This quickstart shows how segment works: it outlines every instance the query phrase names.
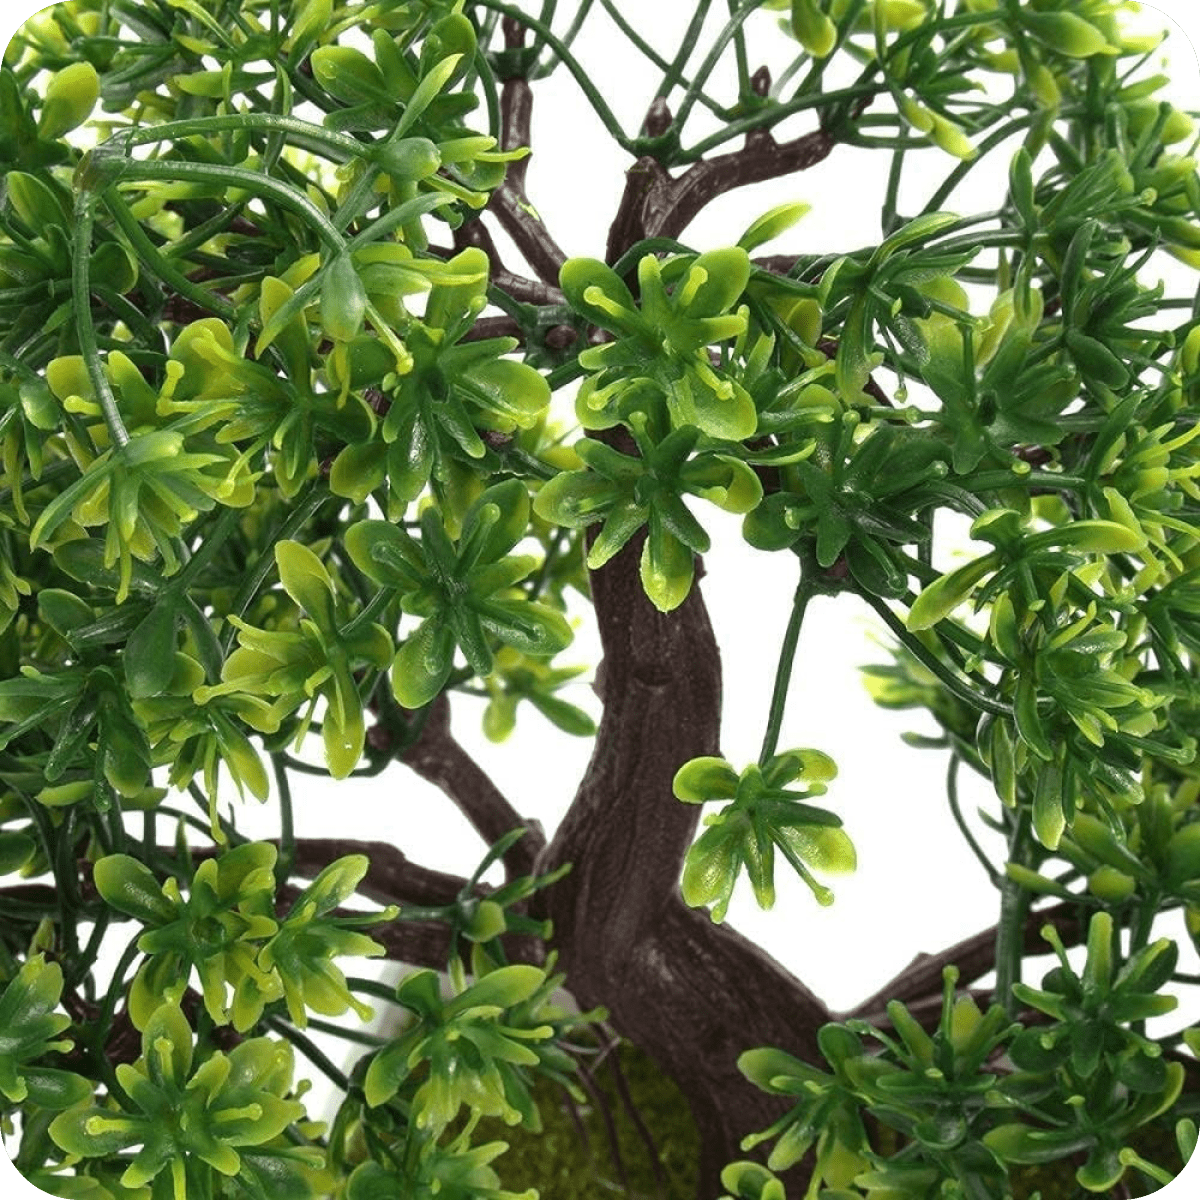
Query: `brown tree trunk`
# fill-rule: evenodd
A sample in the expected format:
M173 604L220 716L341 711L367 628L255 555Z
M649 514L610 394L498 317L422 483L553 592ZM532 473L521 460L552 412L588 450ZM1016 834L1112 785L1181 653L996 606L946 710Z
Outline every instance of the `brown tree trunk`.
M748 1084L735 1065L742 1050L769 1044L810 1060L815 1054L815 1031L829 1018L825 1006L798 980L747 939L683 903L677 882L700 815L700 807L675 800L671 786L676 769L691 757L719 754L721 683L719 653L698 585L677 611L660 614L643 594L637 567L643 539L637 538L591 578L604 655L598 684L605 707L592 758L570 810L536 866L540 873L570 861L572 872L540 895L542 909L554 922L554 939L572 992L584 1006L604 1005L615 1028L653 1058L689 1098L702 1143L699 1194L709 1200L720 1190L719 1169L742 1156L740 1139L776 1119L788 1105Z

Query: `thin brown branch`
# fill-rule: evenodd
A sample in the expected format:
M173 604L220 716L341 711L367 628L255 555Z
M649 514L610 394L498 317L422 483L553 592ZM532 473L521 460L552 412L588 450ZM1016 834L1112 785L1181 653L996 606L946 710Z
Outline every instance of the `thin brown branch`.
M326 867L338 859L351 854L363 854L369 859L369 867L357 890L359 894L378 903L430 907L453 904L467 883L464 878L426 867L412 861L396 847L384 841L335 838L299 838L294 842L293 875L312 880ZM220 856L223 847L213 846L190 849L193 863ZM159 851L165 858L174 859L174 847L159 845ZM280 839L264 839L279 847ZM489 889L481 887L480 895Z
M653 159L640 158L628 172L625 192L609 234L608 260L611 264L640 239L658 237L677 238L705 206L717 197L736 188L810 169L826 159L838 142L835 128L823 126L786 142L779 142L767 130L756 130L747 135L743 148L697 162L675 178ZM846 117L854 121L870 103L869 98L857 102Z
M893 1000L914 1004L936 997L939 1003L943 985L942 973L946 966L953 965L959 969L959 986L967 986L995 968L996 927L991 927L934 954L920 954L904 970L867 999L848 1012L833 1015L835 1020L854 1018L870 1020L886 1020L886 1005ZM1080 920L1078 907L1067 902L1031 912L1027 919L1024 932L1024 951L1027 955L1045 952L1046 944L1040 932L1047 924L1053 925L1068 946L1076 944L1086 938L1086 923Z
M450 258L459 250L474 245L486 253L490 263L489 284L517 301L539 305L559 305L564 303L563 293L557 287L513 273L504 266L492 235L480 218L465 221L454 234L454 248L430 247L431 252L442 258Z
M529 201L526 192L526 174L529 161L525 159L509 164L504 182L493 192L488 205L534 271L548 286L557 287L560 268L567 258ZM529 146L532 105L532 90L527 80L514 76L503 83L500 100L501 149L508 150ZM514 43L513 49L524 43L524 29L516 22L510 21L505 30L506 41Z
M443 696L434 701L419 737L401 759L422 778L440 788L456 805L489 846L515 828L524 827L527 833L505 853L503 861L510 876L532 873L536 856L546 843L539 824L521 816L486 773L453 737L450 731L450 708L448 699Z
M524 342L524 333L519 323L513 318L507 316L481 317L462 338L462 342L477 341L500 337L512 337Z
M809 169L824 160L836 146L836 138L826 129L818 129L788 142L778 143L770 133L762 132L748 136L743 149L697 162L672 183L669 195L650 197L646 211L646 236L677 237L712 199L735 188Z
M417 864L388 842L337 838L301 838L295 842L294 873L311 879L332 861L349 854L364 854L371 863L358 889L360 894L379 903L388 904L435 906L452 904L466 885L466 879Z

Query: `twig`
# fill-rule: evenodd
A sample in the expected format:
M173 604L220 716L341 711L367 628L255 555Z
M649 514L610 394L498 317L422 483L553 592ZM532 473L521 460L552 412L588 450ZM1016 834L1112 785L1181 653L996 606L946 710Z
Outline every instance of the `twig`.
M579 1079L584 1089L588 1094L602 1119L605 1129L612 1159L617 1172L619 1181L626 1195L630 1194L630 1185L621 1150L615 1123L607 1100L600 1091L591 1077L589 1069L579 1071Z
M493 192L488 205L534 271L546 284L556 287L560 269L567 257L555 241L529 201L525 189L528 160L520 160L509 165L504 182ZM505 80L501 93L501 148L506 151L529 145L533 92L527 79L515 77ZM506 40L524 45L524 30L516 20L507 18L505 24Z
M465 342L482 340L499 337L513 337L524 342L524 332L516 319L506 316L479 318L461 339Z
M479 218L464 222L454 234L454 248L430 247L430 251L439 257L450 258L457 251L469 246L476 246L486 253L490 261L489 284L517 301L541 305L560 305L566 302L561 290L538 280L533 280L510 271L504 266L497 248L489 230Z
M646 237L677 238L701 210L716 197L736 188L809 169L824 161L839 141L833 128L824 126L786 142L778 142L766 129L748 132L743 149L698 161L675 179L654 158L638 159L627 174L625 192L609 234L608 262L615 262L632 244ZM870 102L870 97L863 97L849 110L848 121L858 118Z

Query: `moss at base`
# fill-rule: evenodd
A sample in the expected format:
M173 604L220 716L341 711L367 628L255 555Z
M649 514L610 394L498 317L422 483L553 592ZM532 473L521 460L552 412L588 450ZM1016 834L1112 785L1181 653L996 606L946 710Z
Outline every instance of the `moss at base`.
M571 1114L563 1091L554 1084L539 1082L534 1091L545 1129L539 1134L493 1121L481 1122L478 1140L500 1139L509 1143L509 1150L493 1164L507 1189L536 1187L542 1200L605 1200L626 1195L611 1147L611 1140L600 1105L593 1100L577 1107L583 1134ZM665 1178L665 1185L656 1176L648 1149L627 1109L608 1064L600 1064L593 1082L609 1113L628 1184L628 1200L692 1200L696 1189L700 1141L685 1098L672 1081L643 1053L624 1041L615 1052L639 1115L655 1142Z

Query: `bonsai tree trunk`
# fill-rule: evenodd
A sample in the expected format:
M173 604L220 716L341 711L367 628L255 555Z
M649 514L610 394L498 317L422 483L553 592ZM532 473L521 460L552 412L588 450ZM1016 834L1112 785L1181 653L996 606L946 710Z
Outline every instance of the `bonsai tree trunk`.
M737 1056L747 1047L769 1044L810 1059L815 1052L815 1035L830 1013L813 993L749 940L684 904L677 882L698 821L698 807L681 803L672 794L672 777L688 758L719 754L721 675L718 647L698 587L672 614L659 613L644 595L637 569L643 539L636 539L591 578L604 656L597 685L605 707L593 754L571 808L536 864L540 872L571 862L571 873L540 894L542 913L554 921L554 940L572 992L584 1006L605 1005L615 1028L653 1058L689 1098L702 1143L699 1195L711 1197L719 1188L719 1169L741 1155L740 1139L781 1115L780 1102L751 1085L737 1070Z

